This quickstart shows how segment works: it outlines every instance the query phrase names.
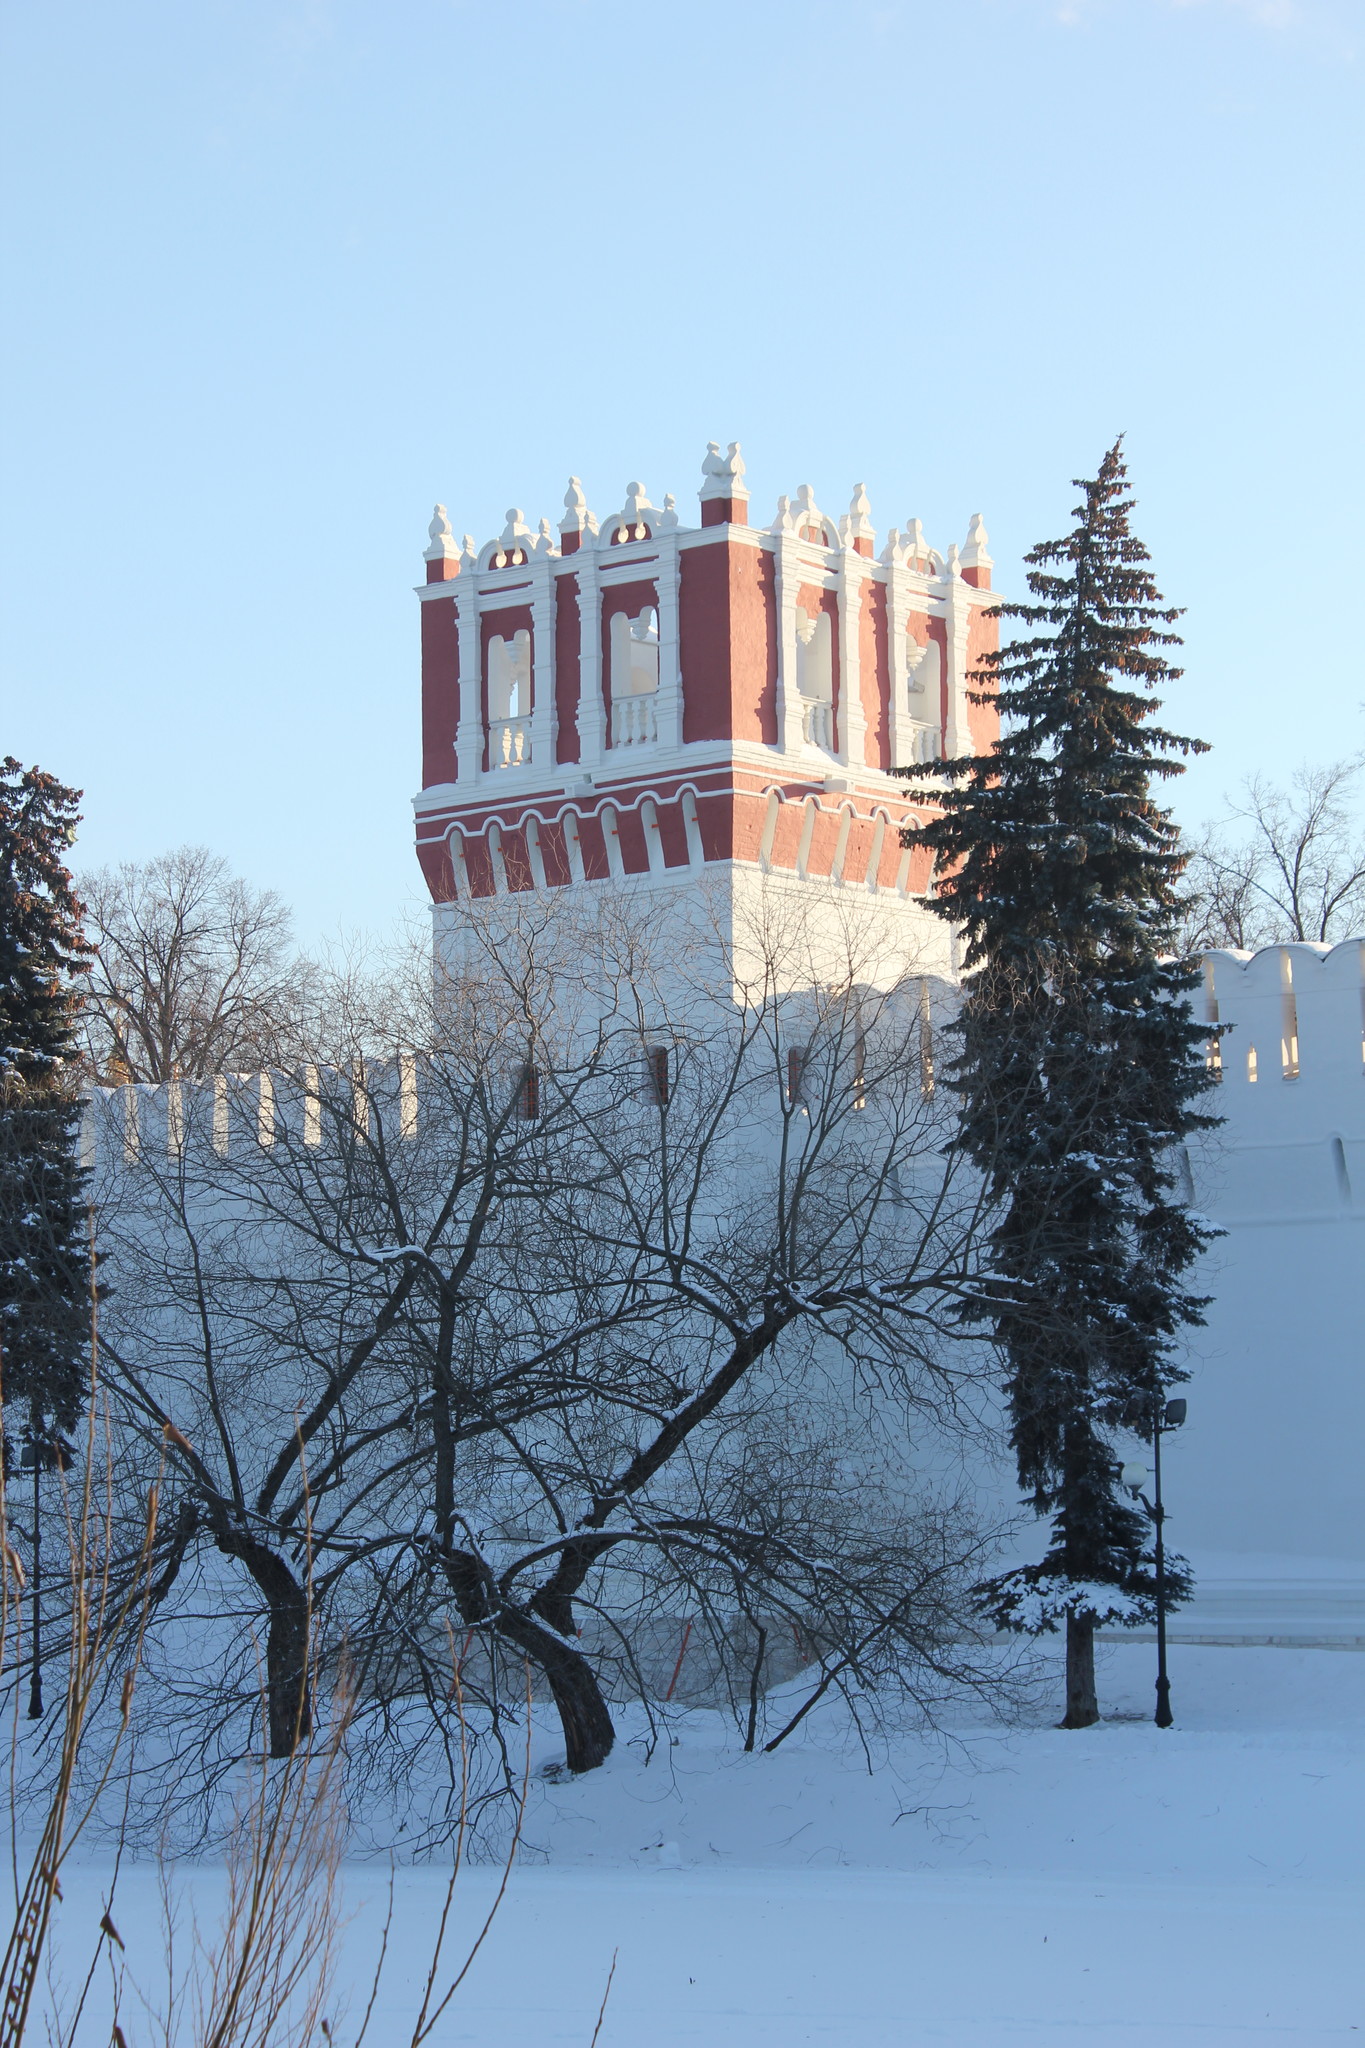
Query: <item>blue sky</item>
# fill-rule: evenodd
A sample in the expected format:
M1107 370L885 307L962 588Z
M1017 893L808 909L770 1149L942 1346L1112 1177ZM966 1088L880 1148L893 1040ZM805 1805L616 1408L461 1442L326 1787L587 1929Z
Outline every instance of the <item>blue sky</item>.
M879 530L917 515L941 548L983 510L1004 586L1030 542L1064 529L1078 476L1123 429L1158 577L1185 617L1187 675L1168 698L1168 722L1216 744L1178 796L1183 815L1202 817L1242 775L1365 745L1361 643L1362 88L1365 12L1360 0L868 0L694 0L672 7L601 0L389 0L124 0L118 5L9 8L0 51L4 249L3 746L86 789L80 861L97 864L199 839L295 902L305 936L384 924L421 894L408 809L418 769L417 606L412 594L433 499L484 540L512 504L556 518L571 470L604 514L637 476L690 514L706 440L742 440L758 520L803 480L837 511L865 479Z

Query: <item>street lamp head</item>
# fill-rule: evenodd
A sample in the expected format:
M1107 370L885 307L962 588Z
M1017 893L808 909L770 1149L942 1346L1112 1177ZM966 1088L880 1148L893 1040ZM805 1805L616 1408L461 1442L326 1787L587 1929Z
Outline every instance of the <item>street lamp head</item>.
M1164 1409L1163 1428L1174 1428L1183 1425L1186 1420L1188 1403L1185 1397L1179 1397L1166 1401Z
M1144 1464L1132 1462L1123 1464L1120 1474L1120 1484L1135 1497L1139 1495L1148 1477L1148 1470Z

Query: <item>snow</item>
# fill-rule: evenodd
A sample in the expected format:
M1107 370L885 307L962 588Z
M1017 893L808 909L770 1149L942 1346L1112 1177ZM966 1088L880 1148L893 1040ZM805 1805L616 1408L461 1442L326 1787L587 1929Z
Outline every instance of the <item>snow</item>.
M577 1780L533 1778L524 1851L487 1943L432 2042L496 2048L590 2041L614 1952L618 1961L601 2035L602 2048L886 2048L945 2042L957 2048L1217 2048L1345 2042L1365 2032L1365 1659L1353 1651L1189 1647L1172 1652L1174 1729L1152 1726L1152 1646L1122 1642L1100 1652L1105 1722L1084 1733L1056 1730L1055 1683L1024 1726L963 1722L944 1740L900 1735L872 1748L873 1771L837 1711L816 1715L775 1755L743 1755L717 1715L682 1713L649 1758L637 1723L601 1771ZM400 1868L390 1963L369 2040L406 2043L445 1882L441 1869ZM347 1866L344 1956L357 2012L387 1893L388 1869L372 1861ZM123 1872L114 1916L125 1937L155 1927L154 1872L138 1865ZM497 1886L486 1865L461 1875L454 1942L473 1937ZM70 1872L64 1920L88 1918L96 1867ZM206 1868L189 1879L208 1919L219 1880ZM537 1774L556 1754L550 1728L538 1731Z

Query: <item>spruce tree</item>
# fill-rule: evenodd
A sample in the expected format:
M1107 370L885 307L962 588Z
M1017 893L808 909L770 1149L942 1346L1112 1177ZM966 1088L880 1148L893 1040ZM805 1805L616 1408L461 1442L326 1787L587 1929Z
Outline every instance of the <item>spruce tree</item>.
M965 990L947 1082L960 1096L961 1140L997 1202L990 1287L974 1318L990 1328L1002 1360L1019 1485L1036 1512L1051 1519L1050 1544L1042 1561L993 1581L982 1597L1000 1625L1032 1632L1067 1628L1067 1728L1096 1721L1093 1637L1098 1624L1148 1624L1155 1608L1150 1524L1121 1494L1116 1434L1149 1426L1166 1388L1184 1378L1176 1339L1207 1305L1184 1280L1212 1233L1180 1202L1172 1148L1218 1121L1197 1107L1211 1081L1204 1055L1209 1030L1191 1012L1198 964L1176 952L1184 856L1171 815L1152 800L1153 780L1184 772L1177 757L1204 749L1153 724L1159 690L1179 677L1164 652L1180 643L1135 534L1120 440L1086 481L1073 532L1025 557L1033 603L1001 604L994 613L1025 629L973 676L977 701L998 700L1003 732L993 751L904 772L935 781L939 815L902 838L936 856L935 910L965 933ZM1167 1562L1167 1600L1188 1596L1189 1572L1179 1558Z
M72 1060L80 982L90 950L82 934L80 909L63 859L75 833L78 794L42 771L7 757L0 765L0 1364L6 1462L12 1458L16 1417L26 1465L45 1471L65 1459L63 1436L81 1415L87 1383L91 1272L85 1192L77 1145L80 1102Z

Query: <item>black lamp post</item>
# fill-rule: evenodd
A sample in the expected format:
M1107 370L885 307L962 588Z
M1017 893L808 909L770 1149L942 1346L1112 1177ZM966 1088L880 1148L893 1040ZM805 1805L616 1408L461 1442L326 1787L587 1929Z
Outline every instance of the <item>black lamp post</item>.
M1158 1395L1151 1410L1153 1458L1153 1499L1149 1501L1142 1490L1148 1475L1145 1467L1139 1464L1125 1464L1120 1474L1121 1482L1143 1506L1155 1527L1155 1596L1157 1623L1158 1673L1156 1681L1157 1701L1154 1718L1157 1726L1167 1728L1173 1724L1167 1667L1165 1571L1164 1566L1164 1509L1161 1478L1161 1438L1165 1431L1181 1426L1186 1421L1187 1401L1182 1397L1164 1400Z
M28 1719L40 1719L43 1715L41 1613L41 1516L40 1479L44 1471L66 1472L71 1464L72 1448L62 1437L48 1434L35 1427L27 1433L21 1450L20 1469L31 1471L33 1491L31 1666Z

